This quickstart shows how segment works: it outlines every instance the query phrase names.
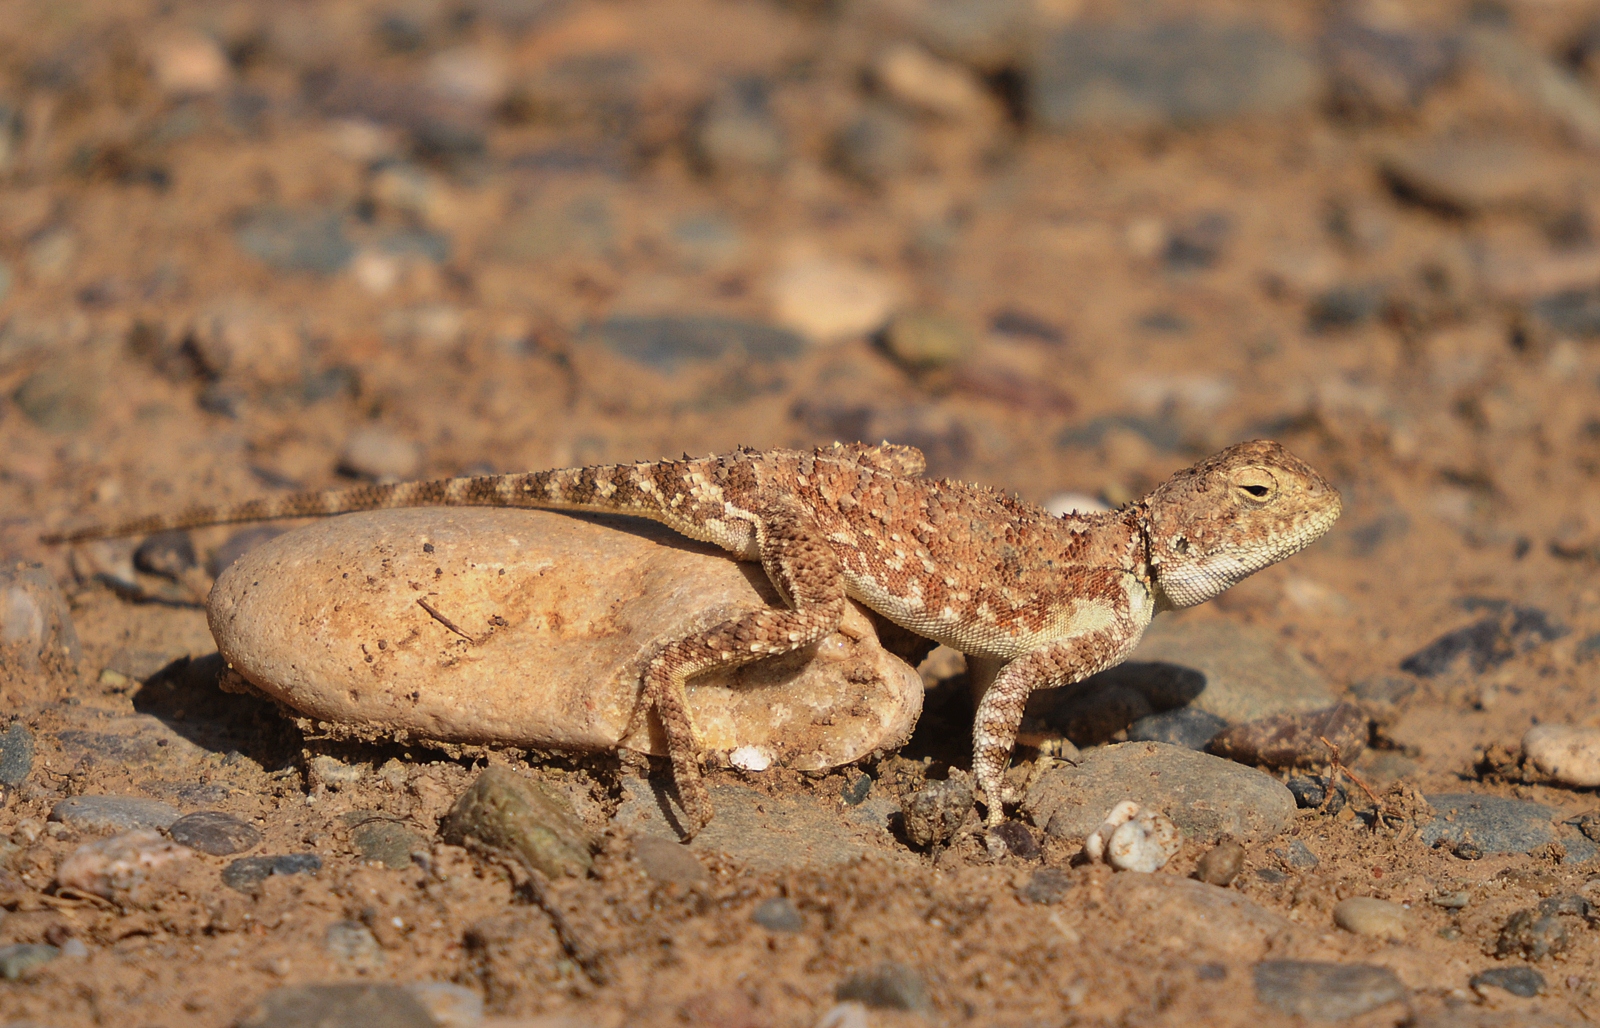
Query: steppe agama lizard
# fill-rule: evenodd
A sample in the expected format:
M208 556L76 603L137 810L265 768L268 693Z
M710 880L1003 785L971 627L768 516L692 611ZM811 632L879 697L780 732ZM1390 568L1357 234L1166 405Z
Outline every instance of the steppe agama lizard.
M1142 499L1114 512L1060 516L984 486L923 479L923 454L906 446L835 445L813 451L743 449L719 456L432 481L373 485L194 508L45 536L50 543L249 521L433 505L475 505L621 512L655 520L688 537L720 546L739 559L760 562L787 606L754 611L666 645L647 666L640 711L654 710L665 732L680 799L696 829L711 818L696 735L685 700L685 680L710 669L742 664L816 643L838 628L848 596L914 633L953 647L987 665L994 676L976 709L972 762L992 827L1003 820L1002 782L1030 692L1072 684L1127 659L1156 611L1200 604L1251 574L1301 549L1327 531L1341 511L1340 495L1326 480L1275 442L1237 444L1175 475Z

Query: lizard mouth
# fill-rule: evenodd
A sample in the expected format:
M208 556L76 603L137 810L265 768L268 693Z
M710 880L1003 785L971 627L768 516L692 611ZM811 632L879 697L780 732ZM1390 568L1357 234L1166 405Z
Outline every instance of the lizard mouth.
M1299 551L1325 534L1339 517L1341 506L1337 501L1326 509L1314 512L1298 525L1295 531L1284 533L1270 545L1245 548L1232 548L1218 552L1162 562L1157 568L1156 583L1170 607L1177 609L1196 605L1214 597L1245 578Z

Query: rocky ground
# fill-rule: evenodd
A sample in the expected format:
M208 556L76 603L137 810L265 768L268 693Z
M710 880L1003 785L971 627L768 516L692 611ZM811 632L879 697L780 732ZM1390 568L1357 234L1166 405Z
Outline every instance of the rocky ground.
M0 693L0 1016L7 1024L520 1026L1247 1025L1577 1026L1600 1011L1600 180L1600 5L1552 0L1284 5L1235 0L360 0L12 2L0 19ZM906 745L830 771L716 771L713 825L683 847L667 781L613 756L359 740L248 693L223 671L201 602L213 576L271 534L256 527L61 549L38 543L43 529L139 511L347 483L883 437L923 448L933 474L985 482L1057 508L1123 501L1229 441L1276 437L1336 482L1346 513L1327 539L1196 611L1160 617L1133 664L1033 708L1013 777L1027 795L996 862L971 808L966 670L947 650L926 658L922 718ZM1171 818L1182 848L1157 872L1115 871L1082 855L1084 840L1124 798ZM524 671L556 696L584 695L583 676L552 663ZM287 662L311 641L272 624Z

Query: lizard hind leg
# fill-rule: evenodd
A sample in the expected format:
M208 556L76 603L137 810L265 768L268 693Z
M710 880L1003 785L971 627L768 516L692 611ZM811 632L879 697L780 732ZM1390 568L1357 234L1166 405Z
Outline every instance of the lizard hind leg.
M687 679L714 669L730 668L790 652L816 642L836 630L844 614L846 598L841 569L825 538L805 521L780 514L759 524L757 534L764 568L789 607L756 610L667 645L650 663L644 675L644 701L656 714L664 732L679 798L688 819L687 834L692 836L711 819L712 810L701 772L701 752L687 704L685 686Z

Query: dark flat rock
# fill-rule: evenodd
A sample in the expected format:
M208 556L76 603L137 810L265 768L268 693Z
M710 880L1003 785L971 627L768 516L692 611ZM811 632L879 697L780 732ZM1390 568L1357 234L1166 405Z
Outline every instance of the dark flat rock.
M237 853L252 848L261 842L261 833L251 825L232 815L218 811L199 811L181 817L169 826L168 833L173 841L203 853L219 856Z
M1257 963L1254 974L1257 998L1264 1004L1280 1011L1314 1020L1330 1021L1351 1018L1407 997L1407 989L1392 971L1385 967L1281 960Z

